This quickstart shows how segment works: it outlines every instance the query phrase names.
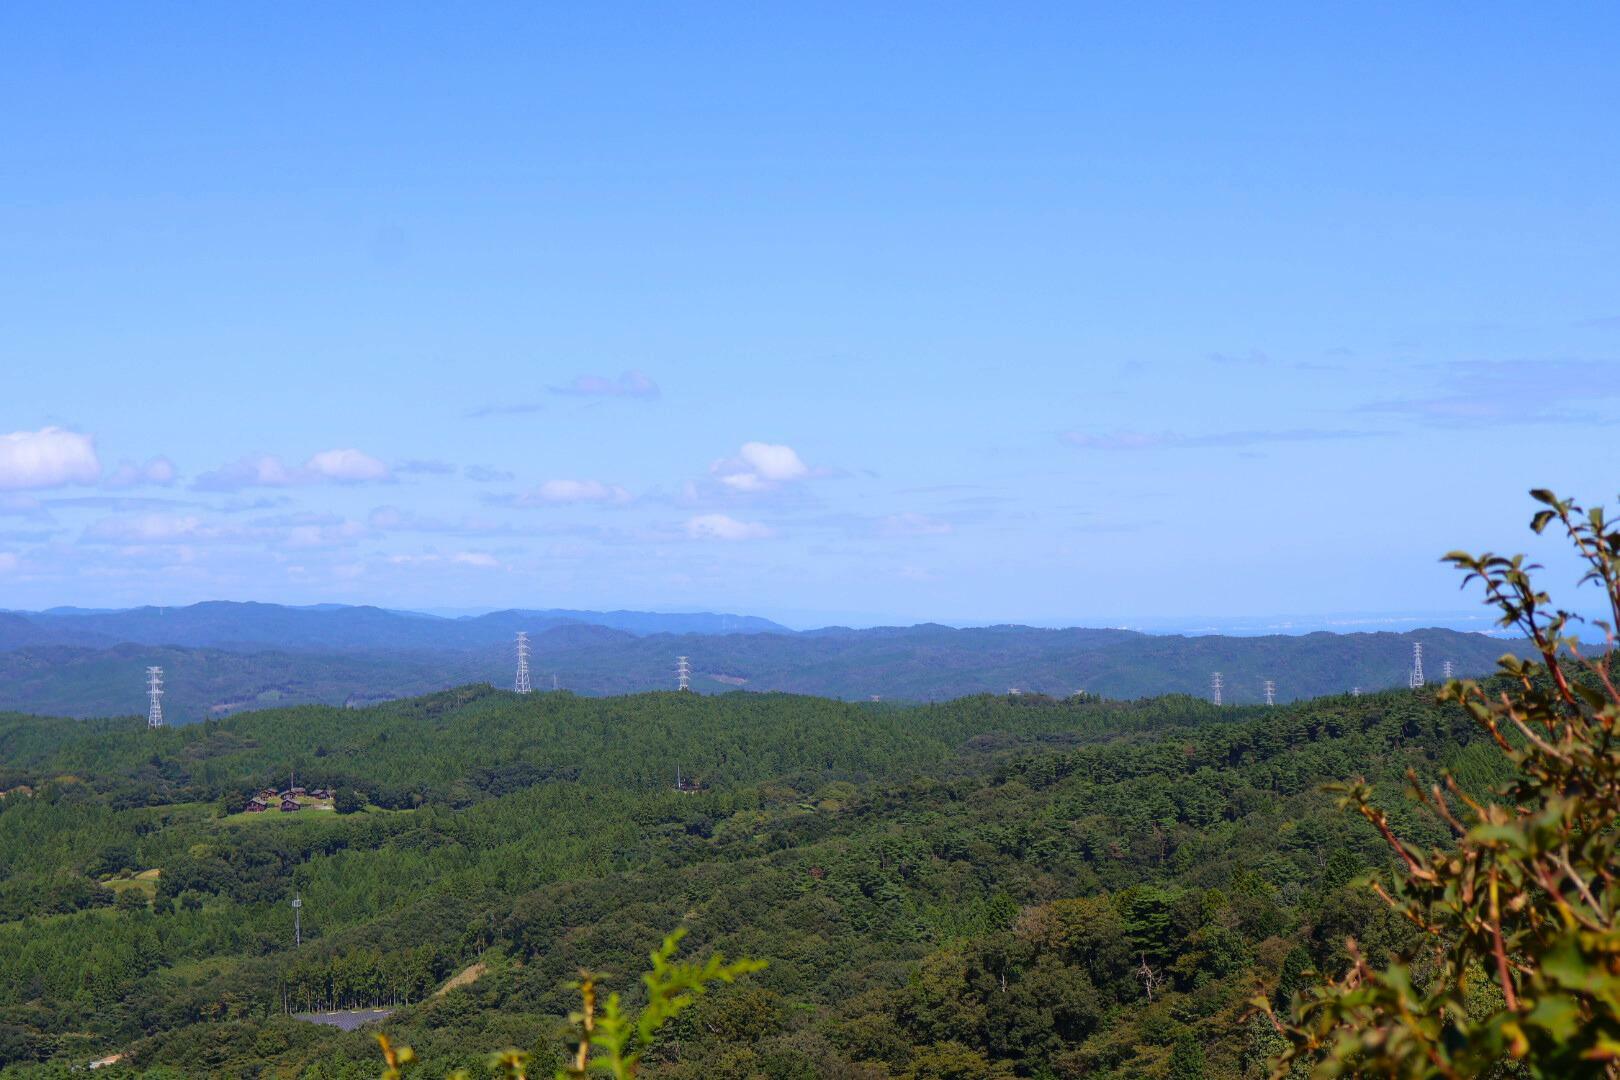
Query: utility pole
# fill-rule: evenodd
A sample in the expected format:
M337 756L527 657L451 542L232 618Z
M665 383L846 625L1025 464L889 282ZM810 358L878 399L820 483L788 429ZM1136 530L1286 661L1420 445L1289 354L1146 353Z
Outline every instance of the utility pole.
M1412 666L1409 675L1409 688L1414 689L1422 688L1426 684L1422 665L1423 645L1419 642L1413 642L1412 649L1413 653Z
M1264 683L1264 697L1266 705L1271 706L1275 704L1275 684L1273 680L1267 679Z
M1222 698L1223 680L1222 673L1217 671L1212 674L1211 679L1211 698L1214 705L1219 706L1222 704Z
M301 914L302 902L300 896L296 895L291 902L291 906L294 912L295 918L295 947L301 945Z
M161 699L164 693L163 686L163 669L158 666L150 666L146 668L147 680L147 688L149 700L148 721L149 730L164 727L164 722Z
M517 665L515 681L515 692L519 694L527 694L531 692L529 661L529 645L526 632L519 631L516 635Z
M679 656L677 660L676 671L678 682L678 690L685 691L689 690L691 670L688 656Z

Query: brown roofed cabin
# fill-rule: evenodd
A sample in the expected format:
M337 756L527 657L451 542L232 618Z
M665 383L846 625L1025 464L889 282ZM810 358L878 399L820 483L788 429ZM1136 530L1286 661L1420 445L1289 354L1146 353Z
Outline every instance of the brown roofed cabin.
M248 802L245 808L245 812L252 813L258 813L267 811L269 807L267 803L258 798L254 798Z
M282 798L279 808L281 812L296 812L301 810L301 806L297 800L290 797Z

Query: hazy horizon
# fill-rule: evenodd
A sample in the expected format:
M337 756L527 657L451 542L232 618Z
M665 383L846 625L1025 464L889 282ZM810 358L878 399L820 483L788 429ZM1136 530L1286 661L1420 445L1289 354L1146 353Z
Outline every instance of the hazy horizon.
M1276 613L1247 617L1208 615L1169 616L1152 618L1078 617L1067 619L1015 618L969 620L933 617L895 619L849 612L763 611L605 605L571 608L543 605L453 608L407 608L384 604L348 604L326 603L278 605L296 609L366 607L446 619L472 618L512 610L651 613L656 614L711 614L764 619L796 632L838 627L857 629L938 625L961 629L1000 626L1020 626L1038 629L1121 629L1153 634L1254 636L1273 634L1400 632L1430 628L1441 628L1506 636L1486 609L1418 612L1332 612L1307 615ZM54 605L36 609L0 608L4 612L27 614L74 613L106 613L147 608L184 608L199 603L276 604L272 601L222 597L188 604L147 604L94 608L77 605Z

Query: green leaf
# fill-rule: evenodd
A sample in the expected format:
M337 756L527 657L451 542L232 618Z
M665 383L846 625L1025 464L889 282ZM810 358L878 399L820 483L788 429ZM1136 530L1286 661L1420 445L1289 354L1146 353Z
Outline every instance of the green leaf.
M1561 994L1555 994L1539 1000L1526 1018L1526 1022L1544 1029L1556 1040L1563 1041L1572 1037L1582 1024L1581 1008L1574 998Z

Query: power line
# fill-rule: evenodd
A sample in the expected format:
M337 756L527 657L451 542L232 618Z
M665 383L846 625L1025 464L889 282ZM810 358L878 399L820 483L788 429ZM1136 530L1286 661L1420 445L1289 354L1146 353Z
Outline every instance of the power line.
M685 691L690 689L689 685L691 673L689 658L685 656L679 656L677 660L676 671L678 682L678 690Z
M1221 672L1213 672L1211 678L1211 697L1214 705L1220 706L1222 702L1223 676Z
M529 661L529 644L526 632L519 631L516 635L517 663L515 682L515 692L519 694L527 694L531 692Z
M161 701L163 694L163 669L158 666L150 666L146 668L147 680L147 690L149 699L148 720L149 729L164 727L164 720Z

